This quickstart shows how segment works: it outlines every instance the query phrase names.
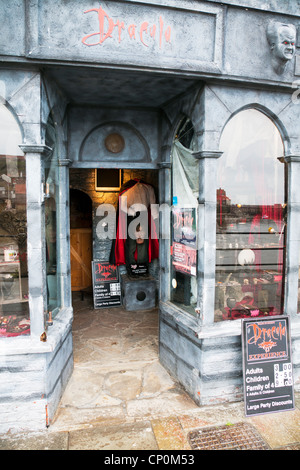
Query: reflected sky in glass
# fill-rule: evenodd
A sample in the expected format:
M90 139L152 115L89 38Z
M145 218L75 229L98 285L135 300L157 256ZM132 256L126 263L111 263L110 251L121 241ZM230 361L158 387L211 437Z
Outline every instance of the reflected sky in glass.
M236 114L225 126L220 143L220 150L224 152L218 162L217 187L226 190L226 196L231 199L231 204L263 205L284 204L284 165L277 160L284 155L283 143L278 129L266 115L254 109L247 109Z
M2 104L0 104L0 155L19 156L24 155L19 146L22 142L21 132L15 119L11 112Z

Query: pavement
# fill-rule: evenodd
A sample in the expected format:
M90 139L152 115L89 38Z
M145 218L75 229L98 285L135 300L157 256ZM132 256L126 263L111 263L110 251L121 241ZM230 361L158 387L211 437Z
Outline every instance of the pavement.
M295 410L245 417L243 402L238 402L199 407L161 365L158 359L158 314L157 309L147 311L129 312L122 308L102 309L94 310L91 297L87 296L82 301L80 295L74 294L73 302L74 310L73 335L74 351L74 371L64 393L55 416L50 426L43 431L0 435L0 450L103 450L108 459L115 459L125 451L145 451L158 453L184 451L188 454L199 455L198 450L222 450L222 442L228 442L227 434L236 429L236 435L233 439L235 448L239 449L246 440L237 426L243 426L250 441L247 447L253 450L257 448L256 437L263 450L300 450L300 393L295 393ZM218 444L215 438L219 431L227 436ZM196 447L191 434L200 439ZM123 463L110 461L105 463ZM133 452L129 455L139 455Z

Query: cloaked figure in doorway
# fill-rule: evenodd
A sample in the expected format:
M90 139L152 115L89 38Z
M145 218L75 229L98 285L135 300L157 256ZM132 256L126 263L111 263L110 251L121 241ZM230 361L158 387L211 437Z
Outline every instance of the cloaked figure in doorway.
M110 262L116 265L126 265L128 275L144 275L148 273L149 264L159 256L159 243L156 228L159 213L153 186L138 179L128 180L122 187L119 194L117 212L117 217L116 238L113 242L111 251Z

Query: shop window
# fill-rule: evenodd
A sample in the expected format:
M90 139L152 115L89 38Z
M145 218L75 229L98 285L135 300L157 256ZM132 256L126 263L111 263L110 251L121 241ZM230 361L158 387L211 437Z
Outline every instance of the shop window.
M0 104L0 338L30 334L30 324L28 302L27 240L26 191L26 164L24 155L18 146L22 143L21 133L17 123L11 112L2 104Z
M47 311L50 312L50 320L54 318L60 306L59 278L57 269L58 264L57 222L58 172L58 162L56 146L56 137L55 126L51 115L49 115L46 131L46 145L52 149L51 155L47 159L45 163L45 227L46 249L46 264L47 286Z
M194 131L192 123L188 118L185 118L179 127L172 150L172 199L171 222L171 278L170 295L171 301L178 305L187 312L195 315L195 309L197 302L197 215L197 197L199 184L198 171L198 162L192 155Z
M286 213L285 184L285 164L277 160L284 155L283 143L278 129L266 115L254 109L247 109L234 116L228 123L223 132L219 148L224 152L218 163L217 187L216 256L215 321L230 320L247 317L257 317L282 314L283 305Z

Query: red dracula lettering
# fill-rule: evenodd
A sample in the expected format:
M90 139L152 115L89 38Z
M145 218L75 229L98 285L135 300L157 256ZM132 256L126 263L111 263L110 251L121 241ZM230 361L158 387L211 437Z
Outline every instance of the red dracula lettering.
M143 37L143 33L146 32L147 32L148 25L148 21L147 23L146 21L142 23L140 30L140 39L142 43L143 44L147 47L149 47L144 41Z
M111 265L106 266L98 263L97 266L98 266L98 270L96 272L97 274L101 274L106 277L112 275L113 273L114 275L116 270L115 266Z
M279 321L279 326L273 326L269 328L263 328L259 326L259 325L255 323L252 325L253 331L253 335L248 341L249 344L256 344L259 339L263 339L265 341L269 339L272 340L277 340L282 339L282 337L286 335L286 327L280 322Z
M171 43L171 27L169 26L165 27L163 18L159 15L158 24L150 25L147 21L143 21L140 26L133 23L125 27L125 22L119 20L115 21L105 12L101 6L98 8L94 8L84 11L84 13L96 12L98 17L99 31L91 33L82 38L82 43L88 46L102 45L108 38L113 38L113 34L117 35L119 44L124 37L124 34L128 35L130 39L135 40L139 39L143 46L149 47L148 41L155 40L156 36L161 49L164 39L166 43ZM90 42L90 38L97 39L96 42ZM123 30L126 32L122 35Z
M185 214L181 212L174 212L175 218L174 227L175 229L181 227L185 226L188 227L192 227L194 218L192 216L190 213Z

